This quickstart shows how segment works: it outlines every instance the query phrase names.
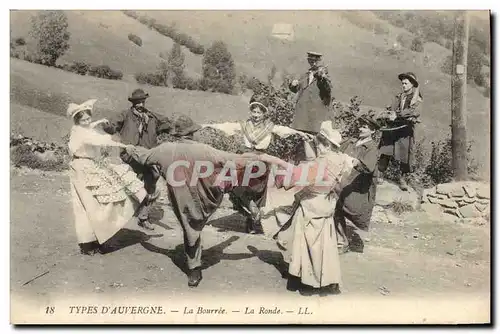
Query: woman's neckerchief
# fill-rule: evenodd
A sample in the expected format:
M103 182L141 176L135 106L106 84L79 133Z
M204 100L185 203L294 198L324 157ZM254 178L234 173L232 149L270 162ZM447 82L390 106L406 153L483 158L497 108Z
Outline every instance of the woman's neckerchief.
M140 135L142 135L143 131L146 130L147 130L147 124L148 126L150 116L148 115L148 111L147 109L143 109L146 111L140 112L133 107L131 109L133 114L138 117L139 121L139 126L138 130Z
M270 134L273 130L274 124L271 120L266 119L258 124L254 124L251 120L240 122L243 134L250 143L255 146Z

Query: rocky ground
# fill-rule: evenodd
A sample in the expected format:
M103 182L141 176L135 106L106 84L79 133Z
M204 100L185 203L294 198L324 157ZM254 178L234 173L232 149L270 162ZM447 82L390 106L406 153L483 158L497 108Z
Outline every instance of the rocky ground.
M69 299L83 296L101 298L124 296L128 298L153 295L169 298L188 298L199 295L207 295L215 298L230 295L246 298L258 295L264 299L295 295L286 289L286 283L281 274L282 267L281 255L274 242L266 236L244 234L244 220L231 209L227 201L203 231L203 280L198 288L189 290L183 268L182 231L168 206L156 206L154 215L161 219L152 233L142 231L133 220L113 239L117 250L106 255L84 256L79 253L76 242L69 191L69 179L64 173L44 172L13 168L11 172L11 219L10 224L11 246L11 296L27 296L33 300L45 301L60 297ZM406 208L406 212L395 212L386 206L376 206L370 233L365 237L365 253L347 253L341 257L343 283L341 295L326 298L345 298L351 296L382 298L400 298L448 296L462 295L488 300L490 293L490 222L484 218L462 219L436 211ZM395 186L387 184L381 188L380 202L385 198L403 198ZM30 280L45 273L46 274L26 284Z

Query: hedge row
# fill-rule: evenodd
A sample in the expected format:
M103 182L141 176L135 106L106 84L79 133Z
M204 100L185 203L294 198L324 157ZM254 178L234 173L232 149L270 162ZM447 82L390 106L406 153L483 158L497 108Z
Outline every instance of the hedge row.
M176 28L172 25L168 26L163 24L157 23L155 19L144 16L146 15L140 16L134 11L124 10L124 14L137 20L150 28L155 30L159 33L170 38L179 44L184 46L189 49L192 53L200 55L204 54L205 49L203 45L196 41L190 36L182 32L178 32Z

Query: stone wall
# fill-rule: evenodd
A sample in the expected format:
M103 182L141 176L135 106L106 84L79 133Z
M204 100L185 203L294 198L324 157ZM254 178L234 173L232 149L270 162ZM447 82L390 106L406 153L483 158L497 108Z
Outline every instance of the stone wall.
M433 204L444 212L460 218L473 218L489 216L490 212L490 185L487 183L473 182L456 182L441 184L423 191L421 202Z

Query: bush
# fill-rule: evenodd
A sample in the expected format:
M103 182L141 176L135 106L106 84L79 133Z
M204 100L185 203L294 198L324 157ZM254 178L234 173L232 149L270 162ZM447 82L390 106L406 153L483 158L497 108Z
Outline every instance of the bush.
M130 34L132 33L128 34L128 39L138 46L141 47L142 45L142 39L138 36L134 34Z
M75 63L74 61L70 68L72 73L73 72L76 73L80 75L86 75L89 71L91 67L92 66L84 62L76 61Z
M32 17L32 27L30 33L37 43L37 49L39 54L46 56L47 64L49 66L55 66L57 59L63 55L69 48L69 42L70 34L68 30L68 19L63 11L40 11L37 15Z
M395 199L389 206L389 207L392 211L398 215L400 215L406 212L410 212L414 211L414 210L411 204L401 200L403 199Z
M434 184L446 183L452 181L453 174L452 163L452 144L451 139L447 139L434 142L432 142L432 148L430 160L425 170L427 175L429 175ZM478 167L471 155L471 143L468 144L467 152L468 172L469 176L475 176L477 173Z
M95 77L114 80L121 80L124 74L120 71L111 69L108 65L99 65L97 66L91 66L88 70L88 74Z
M133 11L122 11L127 15L137 20L143 24L155 30L159 33L170 38L175 41L175 42L188 48L192 53L202 55L200 54L204 54L205 50L204 46L197 42L190 36L184 33L178 32L175 26L175 23L169 26L163 24L157 23L155 19L144 16L140 16Z
M121 71L112 69L107 65L91 65L86 63L82 61L76 61L70 64L65 64L61 66L56 66L56 67L66 71L72 72L81 75L88 75L100 78L115 80L120 80L123 78L123 74Z
M12 163L17 167L21 167L22 166L34 169L37 169L45 171L61 171L66 170L68 166L67 161L68 157L63 156L61 153L56 153L50 156L50 158L44 158L42 154L41 154L30 145L24 144L18 145L20 146L15 146L11 154Z
M411 50L417 52L423 52L424 50L424 43L420 37L417 37L413 39L411 47Z
M26 43L25 39L23 37L19 37L14 40L16 41L14 41L16 46L24 46Z
M136 74L135 77L136 81L141 84L147 84L155 86L165 86L165 79L161 72L149 73L141 73L143 72Z

